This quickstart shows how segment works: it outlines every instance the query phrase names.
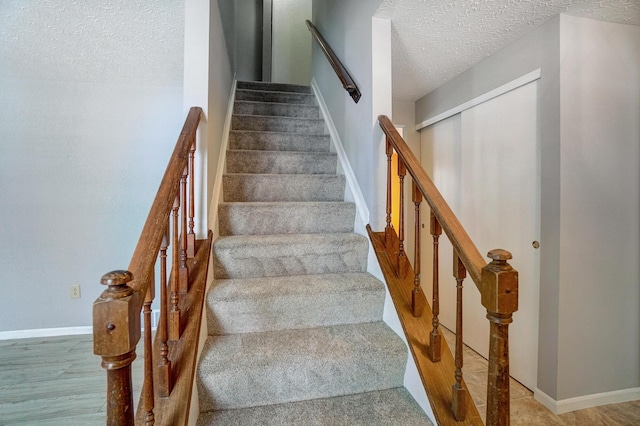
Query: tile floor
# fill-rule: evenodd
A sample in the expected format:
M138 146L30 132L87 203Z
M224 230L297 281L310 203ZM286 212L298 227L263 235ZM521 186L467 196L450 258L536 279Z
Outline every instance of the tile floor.
M623 426L640 425L640 401L635 401L592 408L559 415L555 415L540 403L533 398L533 393L518 382L511 379L511 425L542 426ZM463 373L469 392L474 400L484 421L485 417L487 360L465 345L463 354L464 360ZM455 334L442 327L443 334L452 352L455 345Z
M71 336L0 341L0 426L16 425L47 426L60 425L71 426L105 425L105 403L106 377L99 358L92 353L92 335ZM517 382L512 380L511 396L512 400L512 425L612 426L629 425L640 425L640 401L602 406L556 416L532 398L532 393ZM487 361L465 346L465 358L464 375L469 390L483 416L486 391L486 377ZM140 358L134 364L134 389L137 401L142 379L142 363ZM452 348L453 334L444 330L445 337Z

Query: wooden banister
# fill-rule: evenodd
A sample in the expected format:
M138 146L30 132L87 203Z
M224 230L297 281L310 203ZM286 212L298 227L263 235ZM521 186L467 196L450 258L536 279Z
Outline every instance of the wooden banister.
M145 378L136 424L152 425L160 419L172 419L158 424L185 424L184 402L190 400L193 378L182 378L195 368L195 354L184 352L183 347L197 347L198 330L202 311L203 292L211 243L211 234L204 240L196 241L194 230L193 161L197 129L202 116L202 108L192 107L188 114L133 254L127 271L117 270L104 275L100 281L108 287L94 303L93 316L94 353L102 357L102 365L107 371L107 425L134 425L134 420L131 378L131 365L136 357L136 348L141 336L140 314L144 315L144 363ZM160 262L161 311L155 345L151 344L151 306L155 297L155 272L156 261ZM171 397L174 382L180 383L181 392L178 398L182 407L168 415L166 407ZM168 280L166 268L167 247L172 245L172 257L173 269ZM182 204L182 236L178 232L178 213ZM181 372L182 376L173 376L175 371ZM190 332L182 334L183 328L188 328ZM183 368L171 369L176 364ZM191 186L187 192L187 180ZM169 297L169 281L172 285ZM169 308L174 308L175 312L168 312ZM183 318L179 312L187 312ZM182 292L179 298L178 287Z
M486 309L490 324L488 380L487 384L486 421L489 425L508 425L510 421L509 380L508 327L518 306L518 273L507 263L512 254L502 249L491 250L487 255L492 261L487 263L457 218L388 117L380 115L379 123L386 137L387 175L387 187L386 226L383 232L374 233L369 225L367 228L416 363L439 424L481 424L477 409L468 395L463 376L462 326L463 282L468 273L481 295L481 303ZM439 330L439 300L438 239L443 230L453 246L454 268L453 274L456 282L456 336L455 359L441 337ZM423 316L420 298L424 297L418 287L420 272L419 205L424 196L431 210L430 232L433 237L433 290L432 309L425 305ZM410 265L404 253L404 203L403 190L404 176L408 172L413 179L412 201L415 205L415 228L416 236L414 266ZM398 156L397 176L400 182L399 229L395 230L391 225L393 213L391 191L391 157L395 151ZM446 400L450 403L446 407L441 403Z
M380 126L399 157L405 164L409 173L425 198L438 221L454 248L458 252L465 267L480 292L482 292L482 269L486 264L481 254L449 206L406 143L397 131L395 127L387 116L382 115L378 117Z
M361 99L361 93L356 84L339 59L330 46L314 25L308 20L306 20L307 27L322 50L338 77L343 87L349 94L356 104Z

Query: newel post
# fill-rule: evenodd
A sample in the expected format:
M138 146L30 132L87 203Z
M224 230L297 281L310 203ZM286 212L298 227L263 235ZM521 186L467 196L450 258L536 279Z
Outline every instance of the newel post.
M510 425L509 359L508 326L512 321L512 315L518 308L518 272L511 267L507 261L513 257L508 251L496 249L489 252L487 256L493 260L482 269L482 304L487 310L487 317L490 323L489 368L488 372L486 425Z
M140 320L140 311L141 305L140 294L129 287L127 283L133 280L133 275L128 271L117 270L106 274L101 278L101 284L109 286L93 304L93 321L94 353L102 357L102 367L107 370L107 425L133 425L134 413L131 377L131 365L136 357L135 348L140 338L141 331Z

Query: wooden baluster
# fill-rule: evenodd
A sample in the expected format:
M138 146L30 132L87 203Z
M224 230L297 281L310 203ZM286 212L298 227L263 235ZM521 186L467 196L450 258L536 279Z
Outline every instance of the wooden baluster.
M187 257L191 259L195 257L195 244L196 238L194 230L195 222L194 223L195 209L195 191L194 187L195 179L194 158L196 147L196 139L194 135L191 147L189 151L189 171L188 173L190 177L189 182L189 231L187 235Z
M160 250L160 287L161 291L160 312L160 316L158 330L160 341L160 358L157 371L157 375L158 381L157 386L159 397L168 397L171 392L172 387L171 374L171 362L168 357L169 350L167 342L168 336L167 312L168 308L167 289L167 247L169 246L170 238L169 233L170 223L167 223L163 237Z
M415 274L414 279L414 288L412 294L412 312L414 317L421 317L423 313L426 302L425 297L420 286L420 204L422 201L422 195L414 180L412 186L412 200L415 206L415 228L414 261L414 270Z
M399 196L399 243L397 259L397 275L401 278L405 277L409 268L409 263L404 248L404 221L405 217L404 196L404 181L406 174L406 166L402 159L398 157Z
M452 389L452 410L457 421L463 421L466 416L466 391L462 385L463 349L463 298L463 282L466 277L466 269L463 264L458 255L454 250L454 258L453 263L454 269L453 273L456 280L457 297L456 308L456 333L455 356L455 383Z
M391 250L394 244L392 223L392 161L393 149L388 136L386 140L387 170L387 183L386 216L385 239L385 245L387 250Z
M439 237L442 233L442 228L434 214L431 211L430 220L430 232L433 238L433 262L432 295L432 322L433 328L430 334L429 356L432 362L439 362L441 359L441 335L439 332L439 273Z
M176 196L173 207L172 246L172 260L171 283L170 303L171 307L169 314L169 340L178 340L180 337L180 319L181 313L178 305L179 301L179 285L178 281L179 269L179 247L178 212L180 204L179 196Z
M155 296L155 284L153 279L149 284L143 306L144 326L144 389L143 389L145 417L145 425L149 426L153 426L155 421L154 414L154 394L153 371L153 357L151 309L151 305Z
M107 370L107 425L134 425L133 398L131 376L131 365L136 357L135 349L140 337L140 294L129 287L127 283L133 280L133 275L129 271L117 270L104 275L101 279L101 284L109 286L94 303L93 318L94 353L102 357L102 367Z
M189 288L189 276L187 262L187 185L187 178L188 170L185 166L181 180L181 205L182 209L181 216L181 236L180 240L181 244L180 249L179 284L179 291L184 294L188 292Z
M486 425L510 425L510 405L508 335L508 326L512 321L512 315L518 308L518 273L506 262L513 257L508 251L497 249L489 252L487 256L493 260L482 269L482 304L487 310L487 317L490 322L490 336L486 420Z

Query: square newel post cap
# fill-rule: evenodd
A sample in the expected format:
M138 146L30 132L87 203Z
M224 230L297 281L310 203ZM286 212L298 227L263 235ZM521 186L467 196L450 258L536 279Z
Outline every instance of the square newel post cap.
M511 253L505 250L499 249L494 249L489 252L487 256L493 260L482 269L482 277L483 287L481 299L483 306L491 313L502 315L509 315L518 310L518 272L509 265L508 260L513 258Z
M94 354L109 357L114 357L133 352L140 338L141 331L140 318L140 309L141 305L140 294L126 284L134 279L132 272L117 269L102 276L101 284L109 286L93 304L93 320Z

